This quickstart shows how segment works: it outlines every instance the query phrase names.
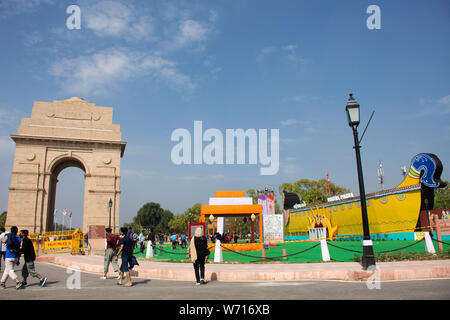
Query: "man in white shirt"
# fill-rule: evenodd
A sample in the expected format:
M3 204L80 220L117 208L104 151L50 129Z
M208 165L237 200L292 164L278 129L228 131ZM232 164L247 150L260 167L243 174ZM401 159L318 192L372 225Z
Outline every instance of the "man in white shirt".
M0 228L0 269L1 271L2 259L4 263L5 262L6 248L6 243L3 243L2 241L6 234L5 229L6 228Z

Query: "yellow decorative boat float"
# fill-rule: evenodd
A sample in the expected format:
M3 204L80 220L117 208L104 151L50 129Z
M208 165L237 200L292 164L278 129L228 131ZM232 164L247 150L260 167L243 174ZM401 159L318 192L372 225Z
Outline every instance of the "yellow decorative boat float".
M375 237L380 236L384 239L399 239L414 240L414 231L420 231L419 215L421 210L433 210L434 196L434 189L446 186L439 180L442 172L442 163L435 154L421 153L413 158L409 171L402 183L395 188L374 193L366 194L367 207L370 233ZM297 209L284 210L286 240L300 240L309 239L309 230L316 228L326 228L327 239L337 239L343 237L359 236L363 234L360 196ZM290 197L292 202L292 195L284 191L284 200L285 208L293 207L286 203L286 197Z

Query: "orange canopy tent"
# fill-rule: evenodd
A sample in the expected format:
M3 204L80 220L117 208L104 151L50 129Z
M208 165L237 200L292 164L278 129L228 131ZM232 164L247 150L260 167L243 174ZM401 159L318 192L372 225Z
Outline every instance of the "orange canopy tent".
M262 229L262 212L263 210L262 205L246 204L227 204L219 205L201 205L201 211L200 222L207 222L206 215L212 215L215 217L239 216L246 215L250 215L254 214L259 216L259 225L260 243L256 244L255 243L243 244L224 244L224 246L228 247L232 250L239 251L256 250L260 250L263 248ZM217 198L228 198L232 199L245 197L245 191L216 191L215 196ZM253 221L251 221L252 225L252 240L253 238Z

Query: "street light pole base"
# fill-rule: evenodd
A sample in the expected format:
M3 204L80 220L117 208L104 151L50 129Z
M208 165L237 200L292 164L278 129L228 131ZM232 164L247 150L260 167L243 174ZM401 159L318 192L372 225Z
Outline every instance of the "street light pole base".
M362 264L363 269L366 270L372 267L373 268L377 267L376 266L374 253L372 245L363 245L363 249Z

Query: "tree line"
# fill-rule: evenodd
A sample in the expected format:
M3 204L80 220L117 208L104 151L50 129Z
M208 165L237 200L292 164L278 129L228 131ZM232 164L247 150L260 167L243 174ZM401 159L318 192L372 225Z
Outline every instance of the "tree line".
M189 222L198 222L200 218L200 213L201 203L196 203L190 208L186 209L183 213L175 215L170 210L162 209L159 203L150 202L143 205L138 211L132 222L125 223L123 227L130 227L136 231L140 231L144 228L151 228L152 232L165 234L172 233L183 233L187 231ZM301 179L291 183L283 183L278 189L280 194L284 191L297 193L307 206L326 202L329 196L349 193L349 189L330 183L330 187L331 195L328 189L328 184L326 179L316 180ZM447 187L435 190L434 209L445 209L450 207L450 192L447 185ZM237 224L237 231L245 234L249 232L249 223L242 223L240 220ZM257 205L257 199L258 195L256 189L247 189L246 195L253 198L253 203ZM0 214L0 227L4 227L6 219L7 212L5 211ZM275 197L275 213L280 214L283 210ZM278 192L274 192L276 197ZM60 226L56 228L60 231Z

